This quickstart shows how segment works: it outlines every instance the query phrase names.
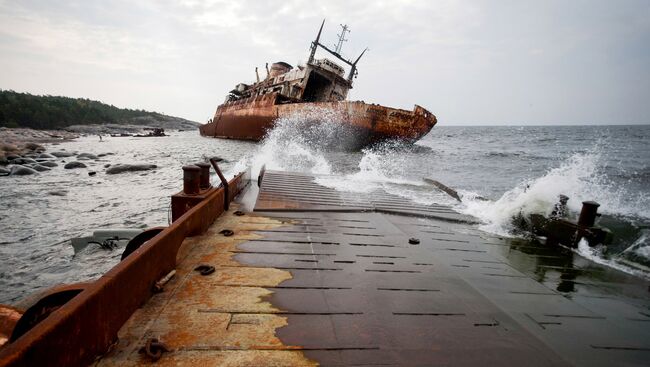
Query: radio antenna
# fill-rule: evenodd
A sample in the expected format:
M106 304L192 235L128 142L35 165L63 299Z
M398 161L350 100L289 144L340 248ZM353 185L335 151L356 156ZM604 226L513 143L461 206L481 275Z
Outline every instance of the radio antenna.
M338 43L336 44L334 52L340 55L341 50L344 42L348 41L345 37L347 32L348 34L350 31L347 25L339 24L342 28L342 30L340 34L338 34L339 40L338 38Z

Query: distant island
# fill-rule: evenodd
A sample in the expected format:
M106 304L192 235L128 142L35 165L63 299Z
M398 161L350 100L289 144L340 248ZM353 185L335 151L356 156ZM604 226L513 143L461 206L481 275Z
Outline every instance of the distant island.
M97 101L81 98L74 98L58 96L41 96L7 90L0 90L0 127L13 128L29 128L39 130L65 130L80 133L107 133L132 132L149 128L156 128L186 130L195 130L200 124L192 121L155 112L120 108Z

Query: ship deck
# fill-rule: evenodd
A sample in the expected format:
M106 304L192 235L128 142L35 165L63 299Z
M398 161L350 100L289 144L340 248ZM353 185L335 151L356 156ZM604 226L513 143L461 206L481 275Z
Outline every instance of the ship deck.
M460 215L445 207L416 205L386 194L343 194L316 184L313 176L267 171L264 176L254 210L239 215L245 204L237 204L216 220L205 234L185 239L177 256L176 275L129 319L119 332L118 342L96 365L134 365L148 362L147 356L139 351L149 338L156 338L169 348L156 365L285 366L325 365L384 366L477 365L576 366L646 365L650 357L650 282L591 262L566 250L490 235L478 230L472 218ZM198 265L214 265L216 272L204 276L194 270ZM235 232L231 237L221 233L225 228Z

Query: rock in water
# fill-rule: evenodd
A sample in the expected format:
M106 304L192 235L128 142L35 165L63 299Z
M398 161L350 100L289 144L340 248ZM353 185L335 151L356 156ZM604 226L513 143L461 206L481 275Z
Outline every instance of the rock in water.
M50 154L56 157L70 157L74 155L73 153L69 152L61 151L57 151L59 152L53 152Z
M67 163L64 167L66 169L85 168L87 167L84 163L76 161L75 161Z
M4 168L0 168L0 176L6 176L10 174L12 172L9 170Z
M37 174L39 173L35 170L31 168L24 166L18 165L14 165L11 169L10 175L28 175Z
M82 159L91 159L95 160L99 158L95 155L88 153L82 153L77 156L77 159L81 160Z
M40 172L47 171L51 170L51 169L42 165L38 164L34 164L29 167L35 170Z
M54 167L58 166L58 164L54 162L50 161L43 161L45 162L40 162L39 164L46 167Z
M37 157L40 159L55 159L56 157L50 154L46 153L42 153Z
M125 172L141 171L154 169L158 167L152 164L118 164L110 167L106 170L106 174L117 174Z
M11 161L12 164L20 165L27 164L35 163L37 162L33 159L29 158L18 158Z

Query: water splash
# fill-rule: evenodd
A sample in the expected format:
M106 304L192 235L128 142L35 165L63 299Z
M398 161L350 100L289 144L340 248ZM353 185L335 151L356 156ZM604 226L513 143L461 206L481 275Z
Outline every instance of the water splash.
M253 155L240 160L235 167L239 169L251 166L254 177L264 165L266 169L307 173L314 174L332 174L332 168L324 153L331 151L344 150L355 144L356 136L344 122L344 117L341 112L331 109L316 107L309 107L287 117L283 117L276 120L273 129L269 131Z
M448 197L439 193L421 180L420 172L414 172L409 163L417 161L418 148L398 141L387 141L362 150L362 156L358 164L358 171L342 175L318 178L316 182L320 184L340 191L369 193L370 192L381 191L407 199L425 205L436 203L451 203Z

